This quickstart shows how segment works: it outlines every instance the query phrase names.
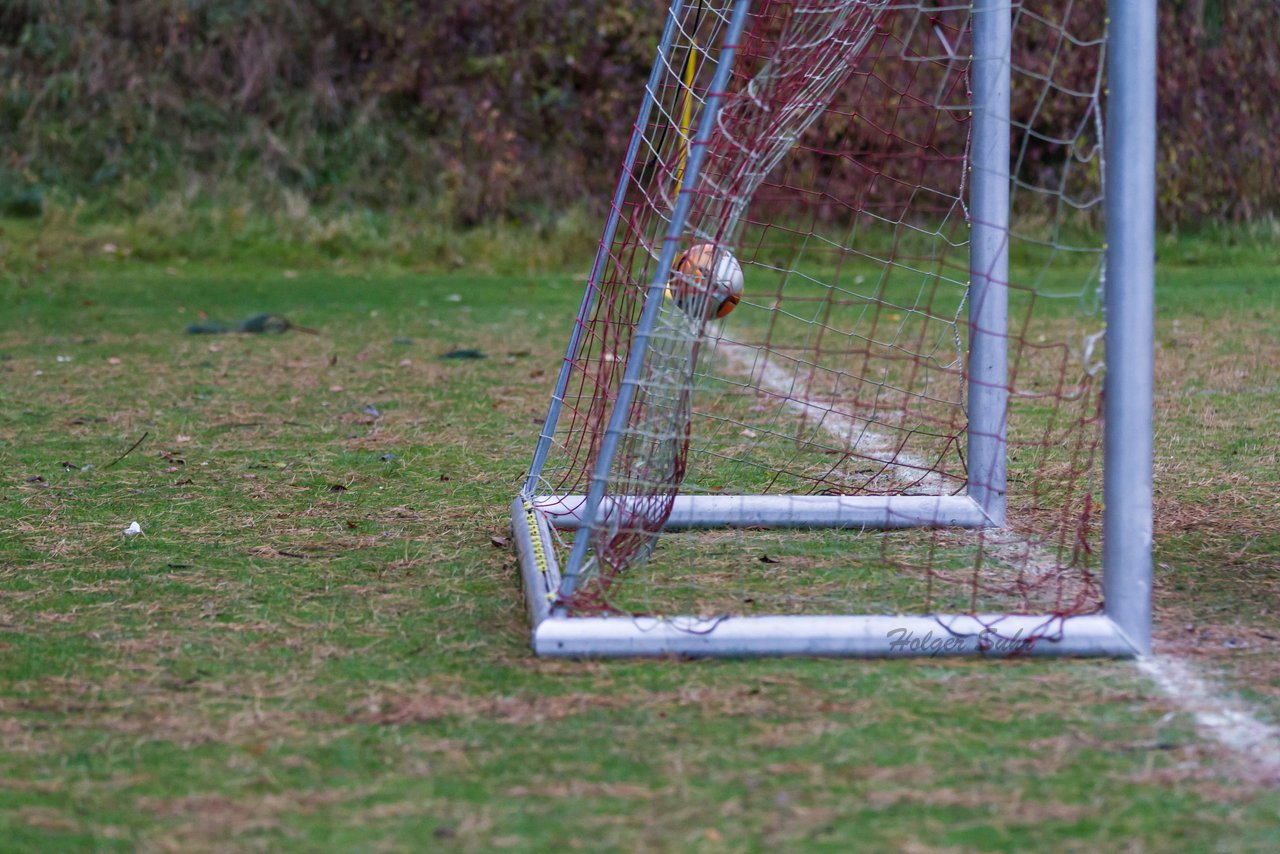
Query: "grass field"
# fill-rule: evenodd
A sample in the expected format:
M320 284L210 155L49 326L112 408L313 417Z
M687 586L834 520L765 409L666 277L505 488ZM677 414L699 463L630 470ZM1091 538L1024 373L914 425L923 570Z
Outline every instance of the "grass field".
M1280 833L1280 783L1196 732L1189 714L1124 661L909 662L550 662L532 658L515 560L506 541L507 507L527 463L580 288L573 275L418 274L406 268L249 252L252 261L123 258L120 252L44 262L11 254L0 292L0 850L561 850L710 851L1273 850ZM1158 315L1157 542L1158 649L1192 660L1267 720L1280 722L1280 273L1273 253L1188 241L1163 243ZM274 311L320 334L191 336L183 328L202 319L236 321ZM456 347L483 351L485 359L441 359Z

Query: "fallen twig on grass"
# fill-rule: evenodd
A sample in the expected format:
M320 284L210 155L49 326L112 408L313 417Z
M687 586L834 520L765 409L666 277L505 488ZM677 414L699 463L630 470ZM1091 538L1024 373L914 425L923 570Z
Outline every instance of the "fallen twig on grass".
M122 454L103 467L105 469L109 469L121 461L131 453L149 437L149 431L145 431L140 438L136 441Z

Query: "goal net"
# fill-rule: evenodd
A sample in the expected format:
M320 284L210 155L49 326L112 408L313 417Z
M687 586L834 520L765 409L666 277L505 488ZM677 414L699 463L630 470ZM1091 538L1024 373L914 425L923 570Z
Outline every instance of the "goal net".
M1033 0L955 4L876 0L677 3L670 12L527 484L512 510L534 622L587 619L626 639L609 648L560 647L570 653L775 651L761 636L799 632L807 639L777 651L897 652L933 625L960 650L1026 651L1061 638L1068 620L1103 614L1100 536L1105 279L1103 118L1105 9L1095 0ZM737 260L745 285L740 303L722 308L707 277L691 277L682 260L691 249ZM853 624L784 618L888 614L857 624L860 641L823 642ZM864 636L897 633L898 650Z

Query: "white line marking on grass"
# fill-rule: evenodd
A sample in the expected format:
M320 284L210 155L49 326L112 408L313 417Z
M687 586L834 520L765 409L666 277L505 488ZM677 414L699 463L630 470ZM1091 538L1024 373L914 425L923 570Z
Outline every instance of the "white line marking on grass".
M1150 678L1163 693L1192 715L1200 732L1232 751L1261 777L1262 782L1272 785L1280 784L1280 728L1262 722L1254 717L1234 698L1219 696L1210 683L1197 675L1190 664L1172 656L1140 658L1137 662L1138 669Z
M895 479L911 486L905 494L939 495L945 492L944 479L925 461L898 449L899 444L887 436L869 429L870 421L853 417L835 410L832 402L806 396L802 384L792 373L770 361L770 355L762 350L750 350L754 358L749 357L744 349L726 340L717 349L732 365L733 370L748 376L763 390L777 396L787 408L807 420L815 420L820 428L847 447L866 458L885 463Z
M1137 667L1167 696L1192 716L1201 734L1233 752L1266 785L1280 785L1280 727L1265 724L1249 713L1238 699L1221 695L1186 662L1170 656L1138 658ZM929 466L907 454L895 453L892 439L867 429L867 422L838 412L820 403L792 396L799 382L782 368L771 363L767 354L757 352L753 361L739 347L729 346L720 349L736 370L749 375L763 389L781 397L788 408L805 418L816 418L820 427L834 438L849 445L868 457L887 463L897 479L941 492L942 480L937 474L920 475ZM1021 564L1035 572L1047 573L1059 565L1055 556L1037 542L1009 531L984 530L984 546L997 559L1014 569Z

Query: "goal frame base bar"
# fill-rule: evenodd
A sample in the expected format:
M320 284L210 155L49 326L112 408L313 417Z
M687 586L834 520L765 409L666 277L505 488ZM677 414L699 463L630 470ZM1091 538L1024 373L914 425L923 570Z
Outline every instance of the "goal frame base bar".
M538 656L578 658L657 657L665 656L742 658L791 656L873 658L982 656L987 657L1033 656L1134 657L1139 652L1112 621L1104 615L1066 617L1011 615L949 615L913 616L868 615L864 616L752 616L707 620L689 617L548 617L533 630L533 650Z
M867 496L810 495L798 496L774 495L676 495L663 530L682 530L716 528L831 528L877 530L916 528L975 528L992 526L992 520L977 501L965 495L939 496L919 495ZM579 510L585 506L586 497L581 495L538 496L531 500L557 529L576 530L580 525Z
M1105 614L1064 617L1053 615L841 615L728 617L715 619L681 616L660 618L622 616L576 617L553 616L551 606L560 581L548 519L531 499L519 496L512 504L512 526L531 623L533 651L539 656L581 658L660 657L664 656L737 658L790 656L880 658L977 656L992 657L1026 656L1135 657L1143 651Z

